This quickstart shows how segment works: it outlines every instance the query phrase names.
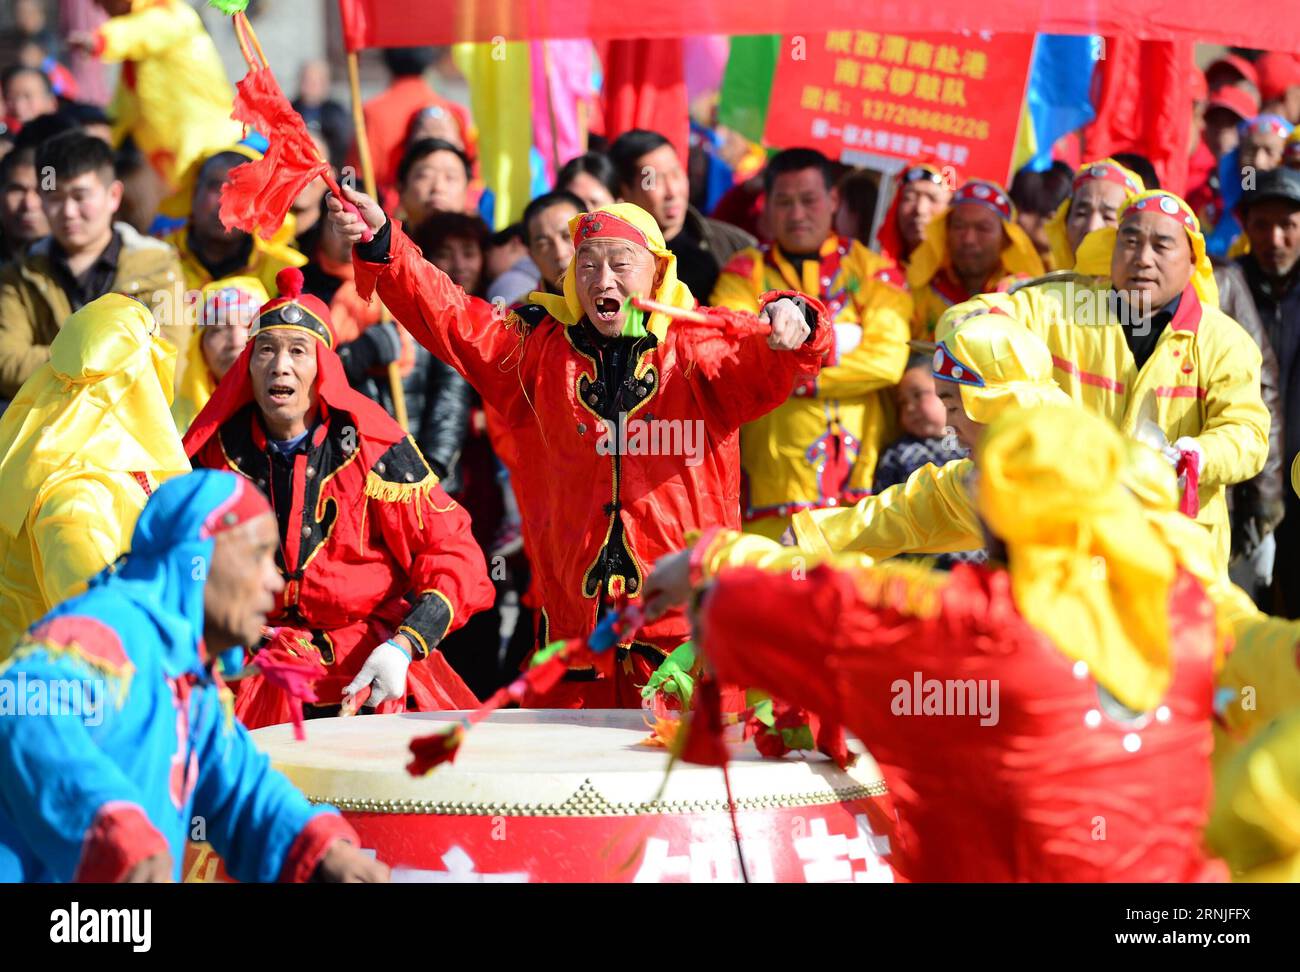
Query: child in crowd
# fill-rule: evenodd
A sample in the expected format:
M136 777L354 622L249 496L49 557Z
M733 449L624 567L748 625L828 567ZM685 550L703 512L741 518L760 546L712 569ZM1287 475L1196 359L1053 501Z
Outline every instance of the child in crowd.
M903 434L880 453L874 476L873 491L877 495L890 487L904 482L918 469L929 463L940 466L952 460L966 457L969 453L958 441L952 430L946 427L946 411L943 403L937 396L931 370L931 356L915 353L909 359L905 372L895 391L899 423ZM935 566L948 569L956 562L979 563L986 558L983 550L940 555L935 560Z

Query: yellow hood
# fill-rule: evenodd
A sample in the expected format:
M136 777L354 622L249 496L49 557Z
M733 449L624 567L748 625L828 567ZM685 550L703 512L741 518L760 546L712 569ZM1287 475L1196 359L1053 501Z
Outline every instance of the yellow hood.
M1140 176L1110 158L1106 158L1085 164L1076 171L1073 181L1071 194L1059 206L1053 216L1043 227L1049 240L1054 268L1059 270L1072 269L1075 265L1075 252L1069 241L1066 225L1075 192L1084 184L1095 179L1106 179L1124 183L1129 195L1135 195L1145 191L1145 186Z
M656 259L661 275L660 283L655 294L650 295L655 301L681 308L694 308L696 301L686 285L678 279L676 272L676 257L666 246L661 232L655 219L641 207L628 203L618 203L604 208L596 212L606 212L636 227L645 237L649 244L649 250ZM587 214L579 214L571 219L568 224L575 247L575 257L566 270L562 279L562 296L541 292L533 292L528 299L545 307L552 317L567 325L575 324L585 316L577 291L575 272L578 227ZM650 315L644 326L662 341L671 319L657 312Z
M1128 216L1152 206L1181 222L1191 245L1194 257L1191 281L1200 300L1215 308L1219 308L1219 296L1212 265L1206 251L1206 243L1196 216L1185 201L1173 193L1163 190L1149 190L1127 198L1119 220L1121 225ZM1112 273L1111 266L1117 238L1117 227L1106 227L1089 233L1080 244L1075 269L1082 275L1110 278Z
M259 279L249 276L234 276L214 281L201 288L202 303L199 316L199 326L189 342L186 351L186 363L172 407L172 413L178 430L182 436L210 398L216 383L203 353L203 327L218 326L209 317L209 305L219 295L226 291L237 291L239 304L253 307L253 318L257 308L269 301L269 295ZM251 316L246 323L252 324Z
M1010 409L1052 405L1071 406L1071 399L1054 381L1052 356L1046 345L1019 322L999 311L968 317L946 336L936 350L932 371L935 379L958 383L965 413L975 422L990 424Z
M940 270L951 266L946 234L949 209L928 223L924 239L909 258L906 275L908 286L915 291L927 286ZM1002 224L1006 241L1001 253L1002 275L1023 275L1034 277L1042 275L1045 271L1042 261L1033 243L1018 223L1003 219Z
M1178 568L1174 554L1122 481L1128 453L1122 437L1103 419L1080 410L1050 407L1011 411L990 428L978 448L978 508L994 534L1006 541L1013 592L1022 615L1069 657L1086 662L1094 676L1127 707L1146 712L1161 701L1171 680L1169 594Z
M0 421L0 529L16 536L45 479L71 461L113 472L149 472L160 481L191 470L169 412L176 357L175 349L157 334L157 324L143 303L117 293L98 298L69 317L52 343L50 360L28 379Z

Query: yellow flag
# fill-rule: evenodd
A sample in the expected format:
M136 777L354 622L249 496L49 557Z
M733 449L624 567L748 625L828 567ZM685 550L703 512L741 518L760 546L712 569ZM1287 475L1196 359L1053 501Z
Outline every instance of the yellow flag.
M518 219L530 198L530 155L532 143L530 49L526 42L453 44L453 58L470 85L472 111L477 126L481 176L496 196L492 228L500 230Z

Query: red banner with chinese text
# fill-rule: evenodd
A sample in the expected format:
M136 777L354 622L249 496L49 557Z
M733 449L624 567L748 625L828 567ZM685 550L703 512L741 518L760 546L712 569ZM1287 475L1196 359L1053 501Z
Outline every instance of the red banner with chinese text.
M872 156L950 163L965 177L983 177L1005 184L1010 172L1034 42L1033 35L968 35L945 33L901 34L837 30L823 35L788 37L775 73L764 141L772 147L810 147L852 164L867 164ZM807 42L802 51L796 41Z

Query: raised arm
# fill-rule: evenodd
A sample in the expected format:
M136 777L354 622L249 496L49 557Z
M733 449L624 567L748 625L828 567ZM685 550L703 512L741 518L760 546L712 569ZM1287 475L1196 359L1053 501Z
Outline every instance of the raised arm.
M100 26L94 36L94 52L103 62L139 61L160 54L181 44L189 37L204 30L202 23L197 14L186 5L170 3L161 5L139 5L140 9L111 17Z
M425 260L418 247L408 238L399 224L389 221L377 204L366 195L345 188L350 201L358 207L365 218L346 212L337 198L330 195L327 203L334 228L353 244L356 289L364 300L376 293L406 330L436 357L456 370L477 389L482 397L504 412L524 393L520 372L523 338L522 325L514 315L503 315L490 303L467 294L436 267ZM363 224L374 232L373 241L362 242Z

